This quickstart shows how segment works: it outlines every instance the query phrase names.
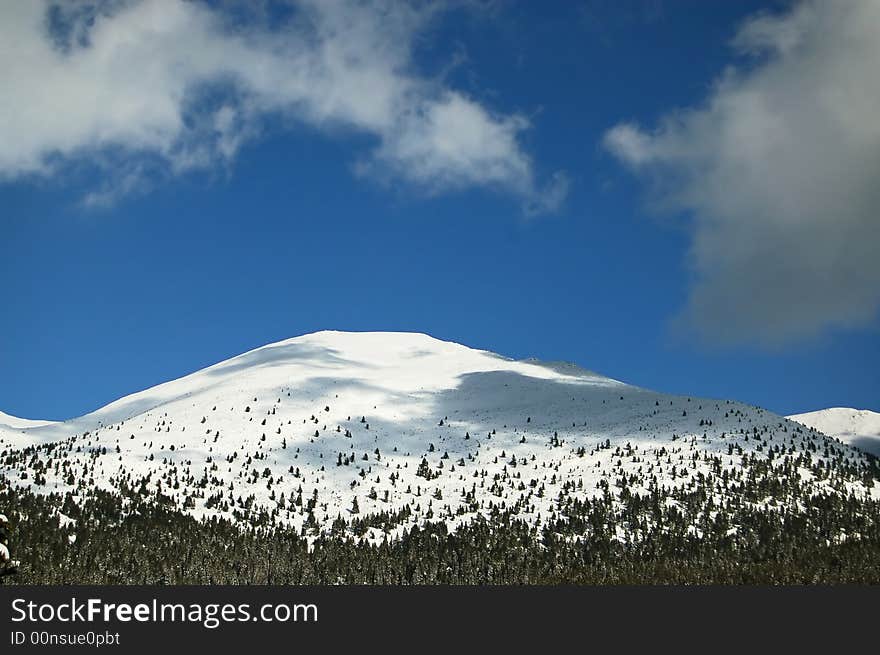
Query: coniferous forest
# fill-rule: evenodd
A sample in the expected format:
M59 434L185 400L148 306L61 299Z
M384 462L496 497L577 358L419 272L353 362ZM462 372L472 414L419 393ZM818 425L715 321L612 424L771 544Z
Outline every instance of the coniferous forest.
M340 518L331 531L310 538L258 519L247 525L216 518L200 521L157 499L145 499L135 493L93 492L76 503L71 495L41 495L8 488L0 492L0 506L13 518L11 548L22 564L19 574L3 578L5 584L466 584L775 584L880 583L880 503L837 495L817 497L800 510L752 510L747 503L729 502L708 514L703 492L656 492L649 496L622 494L616 499L610 493L590 500L566 502L557 519L538 528L527 525L510 512L497 509L450 534L443 521L410 528L401 538L372 544L355 536L369 525L388 526L396 517L376 514L346 522ZM69 520L59 523L59 510Z

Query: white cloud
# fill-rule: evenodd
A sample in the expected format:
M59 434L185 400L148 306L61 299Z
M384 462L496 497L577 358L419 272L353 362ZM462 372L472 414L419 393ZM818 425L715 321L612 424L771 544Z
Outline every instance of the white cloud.
M56 175L71 161L116 159L127 162L116 187L93 192L84 202L101 205L142 186L133 171L153 169L130 164L139 155L163 162L170 175L231 162L242 145L259 133L268 117L297 121L328 132L350 131L375 137L376 148L360 157L360 173L403 180L431 193L476 186L496 188L519 197L527 211L556 209L564 197L557 182L542 187L536 181L532 159L520 146L519 135L530 126L522 116L494 112L476 100L418 73L412 57L414 44L445 6L441 3L361 2L354 0L299 0L291 3L292 15L280 23L261 19L260 3L238 3L249 19L234 25L227 14L202 3L179 0L105 0L99 3L0 0L0 54L6 64L0 72L0 179Z
M683 320L709 340L728 344L756 342L773 345L812 338L828 329L866 326L876 319L880 300L880 53L880 4L874 0L803 1L784 14L762 14L743 23L732 46L752 61L724 72L701 107L669 114L652 131L625 122L608 131L603 141L609 150L648 181L655 201L665 208L688 211L692 216L692 246L688 258L695 278Z

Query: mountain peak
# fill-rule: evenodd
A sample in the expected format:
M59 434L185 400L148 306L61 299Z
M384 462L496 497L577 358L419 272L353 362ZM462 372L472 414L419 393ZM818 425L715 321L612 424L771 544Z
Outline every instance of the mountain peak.
M685 488L701 475L705 481L722 469L740 470L746 458L762 457L779 443L812 454L817 435L791 442L799 427L768 411L734 402L666 395L627 385L568 364L511 359L418 333L322 331L268 344L196 372L125 397L82 417L61 423L16 430L0 427L0 447L10 453L0 470L9 480L38 480L37 491L68 492L84 480L109 490L121 483L155 493L198 516L218 515L245 521L267 512L297 529L327 529L336 518L360 512L402 516L394 532L439 515L453 527L502 502L534 526L557 510L561 492L589 497L619 483L622 475L636 493L646 494L657 488ZM847 465L860 470L867 456L853 448L828 444ZM65 469L50 468L33 455L65 460ZM308 512L292 500L318 498ZM832 489L824 479L814 482Z
M425 333L415 332L385 331L356 331L322 330L294 337L268 346L290 343L304 343L321 344L333 347L344 348L369 348L393 351L404 349L416 346L429 347L444 347L453 346L467 348L460 344L439 339Z

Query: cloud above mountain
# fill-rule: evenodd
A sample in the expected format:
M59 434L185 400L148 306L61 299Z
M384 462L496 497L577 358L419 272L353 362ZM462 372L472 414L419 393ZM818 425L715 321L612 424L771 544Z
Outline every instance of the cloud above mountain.
M692 241L687 263L694 277L689 300L680 320L710 343L782 345L814 338L827 330L865 326L876 320L880 297L880 74L880 3L871 0L843 2L804 1L779 14L763 13L744 22L731 43L742 60L722 73L700 106L668 113L653 128L623 121L604 134L605 147L646 182L654 207L688 213Z
M566 195L566 177L560 173L539 182L532 157L522 148L521 135L531 126L525 115L497 111L439 78L421 73L413 58L416 46L450 4L442 3L359 2L344 0L300 0L280 4L233 2L214 4L176 0L32 1L0 1L0 50L7 65L0 71L0 180L55 177L84 160L107 175L107 186L89 192L83 203L97 206L111 204L122 195L148 189L155 177L223 167L233 162L243 145L271 129L304 125L339 138L350 134L366 138L352 165L357 175L403 183L423 193L434 194L479 186L517 197L528 214L556 210Z

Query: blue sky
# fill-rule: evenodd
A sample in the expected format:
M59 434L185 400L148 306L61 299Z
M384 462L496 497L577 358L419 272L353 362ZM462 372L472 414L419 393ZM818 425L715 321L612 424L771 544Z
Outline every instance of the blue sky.
M272 341L322 329L418 331L511 356L569 360L615 378L662 391L744 400L785 414L836 405L880 410L876 204L877 134L866 127L879 94L848 95L826 72L866 59L866 73L853 64L852 84L876 91L877 39L852 35L872 3L840 3L570 2L414 5L370 3L272 3L263 14L244 4L149 0L21 9L18 3L0 3L0 16L19 47L40 44L3 73L0 131L0 294L0 410L23 417L63 419ZM829 87L841 98L834 132L819 100ZM852 47L836 47L838 31Z

